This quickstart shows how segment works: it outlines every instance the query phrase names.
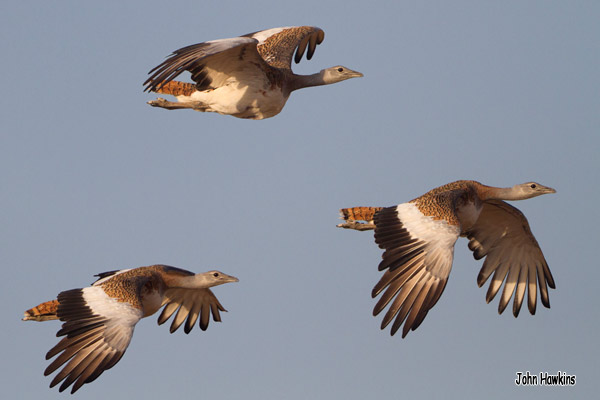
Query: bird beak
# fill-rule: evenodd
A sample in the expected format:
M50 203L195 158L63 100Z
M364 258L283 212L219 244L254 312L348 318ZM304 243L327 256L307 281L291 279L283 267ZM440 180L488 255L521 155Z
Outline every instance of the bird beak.
M227 275L227 281L230 282L239 282L239 279L233 276L229 275Z
M556 190L550 187L544 187L544 193L556 193Z
M350 70L352 78L353 77L362 77L365 76L361 73L357 71Z

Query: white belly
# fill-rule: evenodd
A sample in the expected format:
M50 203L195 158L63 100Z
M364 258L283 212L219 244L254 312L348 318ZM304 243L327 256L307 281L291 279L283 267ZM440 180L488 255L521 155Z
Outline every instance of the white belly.
M207 107L203 111L216 112L221 114L230 115L240 118L259 119L271 117L278 114L286 103L287 99L279 88L272 90L266 90L252 86L242 85L238 82L233 82L229 84L212 90L195 92L188 96L177 96L178 101L182 102L193 101L198 101L203 103Z

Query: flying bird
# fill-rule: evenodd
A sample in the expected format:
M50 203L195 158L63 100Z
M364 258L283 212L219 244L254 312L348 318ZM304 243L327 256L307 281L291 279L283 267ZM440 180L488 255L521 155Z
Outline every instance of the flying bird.
M203 112L215 112L240 118L255 119L262 119L275 116L281 111L292 91L302 88L330 84L357 77L363 77L361 73L342 66L331 67L311 75L298 75L293 73L291 68L292 58L298 64L307 49L307 60L311 59L316 48L324 39L324 31L317 27L302 26L275 28L256 32L233 38L215 40L188 46L175 51L161 64L149 71L150 76L144 83L145 91L174 95L177 99L176 103L160 98L147 103L153 106L172 110L188 108ZM189 71L195 84L172 80L184 71Z
M391 335L395 334L403 323L402 338L410 331L417 329L443 292L452 267L454 246L460 235L469 239L468 245L476 260L486 257L476 282L480 287L493 275L486 297L488 303L495 297L504 281L504 287L499 303L498 312L502 313L514 294L513 313L517 318L528 287L528 307L531 314L535 314L538 284L543 306L550 308L547 286L555 289L555 282L537 241L531 231L526 218L520 211L502 200L520 200L557 192L553 189L531 181L508 188L490 187L475 181L461 180L438 187L409 202L390 207L357 207L340 210L341 217L345 222L336 226L343 228L359 230L374 230L375 241L384 252L378 269L385 272L372 291L372 298L382 295L372 311L375 317L390 304L381 324L383 330L392 320Z
M60 393L73 384L71 393L75 393L82 385L93 381L119 361L129 345L136 323L142 318L152 315L165 306L157 321L159 325L165 322L177 311L170 327L170 333L175 332L185 321L184 330L186 334L190 332L198 318L200 329L207 330L211 313L214 321L221 322L220 311L226 311L209 288L229 282L238 282L237 278L215 270L197 274L164 264L106 272L96 275L98 279L89 287L60 292L57 298L25 311L23 320L43 321L59 319L64 322L56 337L65 337L45 355L47 360L58 355L45 370L44 375L48 376L64 365L61 371L55 376L50 385L51 388L63 381L59 389Z

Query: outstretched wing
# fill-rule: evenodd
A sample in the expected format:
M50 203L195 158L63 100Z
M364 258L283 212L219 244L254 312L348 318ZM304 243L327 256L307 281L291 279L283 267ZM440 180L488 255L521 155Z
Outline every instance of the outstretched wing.
M195 44L176 50L162 63L150 71L151 76L144 82L145 87L144 91L156 91L186 70L190 72L198 90L205 90L222 86L229 78L236 77L241 81L241 77L259 79L264 79L265 74L264 69L269 68L257 51L258 40L248 37L235 37L237 38L222 39Z
M444 221L436 220L423 214L413 203L405 203L394 207L384 208L374 215L375 231L375 242L385 251L382 256L383 259L379 265L379 271L387 270L372 291L372 296L375 297L385 290L374 309L373 314L377 315L391 302L390 307L383 319L380 329L384 329L395 318L391 331L392 336L404 322L402 337L405 337L409 330L415 330L422 322L431 308L436 304L444 289L452 267L454 245L460 233L458 226L451 225Z
M292 59L298 64L301 60L305 52L308 48L306 59L311 60L317 45L321 43L324 39L324 31L317 27L305 26L287 27L274 28L248 34L243 36L256 39L259 42L257 48L258 52L267 63L273 67L283 69L291 70L291 65Z
M465 234L469 240L469 247L473 252L475 259L486 258L477 279L480 288L494 272L486 297L488 303L494 298L505 280L505 282L498 308L499 313L503 312L514 293L513 311L514 317L518 316L526 290L528 286L528 307L531 314L535 314L536 308L537 287L539 282L542 303L546 308L550 307L547 285L555 289L555 283L549 268L537 241L531 232L527 219L519 210L502 200L485 201L477 222Z
M202 330L206 330L209 324L211 312L214 321L221 322L220 311L226 311L210 289L193 289L171 288L166 290L163 303L165 306L158 319L159 326L165 322L177 311L170 327L170 333L175 332L185 320L184 330L186 334L191 331L198 317L200 317L199 325Z
M60 320L65 321L56 336L66 336L46 354L46 360L58 355L46 369L44 375L49 375L65 364L61 371L55 376L50 385L51 388L64 380L59 389L61 392L73 384L71 393L76 392L83 384L91 382L97 378L106 370L112 367L121 359L129 344L136 324L142 317L142 310L134 307L128 303L120 302L108 296L101 287L94 286L82 289L77 289L61 292L58 296L59 304L57 314Z

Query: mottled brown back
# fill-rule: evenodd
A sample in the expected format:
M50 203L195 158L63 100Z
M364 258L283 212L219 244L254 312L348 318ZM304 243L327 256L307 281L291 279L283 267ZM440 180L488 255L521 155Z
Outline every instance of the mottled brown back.
M299 48L295 61L297 64L300 60L307 46L308 48L307 59L311 58L317 45L322 42L325 33L319 28L308 26L301 26L299 27L291 27L269 37L262 43L257 46L257 50L261 57L272 67L283 69L290 69L295 49ZM257 32L250 34L244 36L252 37Z

